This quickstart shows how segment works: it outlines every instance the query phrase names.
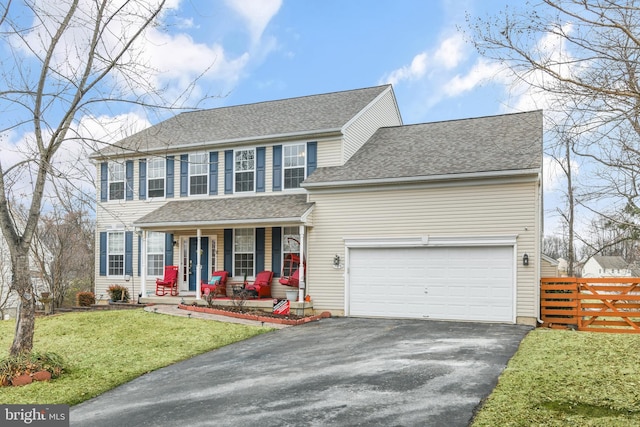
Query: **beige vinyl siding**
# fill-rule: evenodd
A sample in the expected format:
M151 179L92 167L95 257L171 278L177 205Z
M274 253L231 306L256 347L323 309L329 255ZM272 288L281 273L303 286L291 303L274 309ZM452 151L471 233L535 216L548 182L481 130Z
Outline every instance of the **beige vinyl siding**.
M344 312L344 270L332 268L331 263L335 254L345 257L345 238L368 237L420 237L424 236L459 237L517 235L516 257L517 277L517 317L535 318L537 268L536 243L539 232L536 212L537 182L524 182L510 184L491 184L472 186L458 186L435 188L395 189L353 193L310 193L310 201L316 203L314 214L314 226L309 234L308 291L314 302L314 309L331 311L338 315ZM530 262L529 267L523 267L521 260L524 253L528 253Z
M402 124L401 118L391 90L388 90L375 100L373 105L363 111L345 126L344 131L344 140L343 163L350 159L375 132L379 127L396 126Z
M332 138L330 139L322 140L318 141L318 150L317 167L325 167L338 166L343 164L342 151L342 138Z

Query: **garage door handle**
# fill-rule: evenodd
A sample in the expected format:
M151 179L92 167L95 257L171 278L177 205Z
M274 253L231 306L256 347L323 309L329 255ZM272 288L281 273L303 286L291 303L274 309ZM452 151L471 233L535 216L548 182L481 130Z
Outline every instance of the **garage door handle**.
M425 294L428 294L428 290L426 288L424 291Z

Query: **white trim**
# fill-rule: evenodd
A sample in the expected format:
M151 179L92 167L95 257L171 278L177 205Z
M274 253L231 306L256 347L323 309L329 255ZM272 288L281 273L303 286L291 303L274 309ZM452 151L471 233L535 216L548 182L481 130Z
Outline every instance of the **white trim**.
M425 186L437 188L441 187L458 186L482 185L488 182L497 184L504 183L527 182L537 182L539 179L539 169L524 169L519 170L480 172L423 176L398 177L392 178L376 178L359 180L337 181L327 181L315 183L303 183L302 187L310 191L319 192L318 190L323 190L329 192L353 192L353 187L357 187L360 192L360 187L373 187L370 191L379 191L379 185L396 185L400 184L411 185L422 184Z
M111 160L107 162L107 201L126 201L127 186L126 165L126 161L119 161ZM113 183L123 183L123 189L122 198L115 199L111 197L111 191L110 184ZM113 175L112 165L118 165L122 167L122 173L123 177L122 180L112 180Z
M187 153L187 195L190 197L209 196L210 185L209 178L209 162L208 155L207 151L194 151L196 152ZM206 181L206 190L204 193L194 194L191 193L191 177L200 177L205 175ZM206 165L205 174L192 175L191 168L192 164L196 164L195 162L190 161L192 156L200 155L204 155L204 163L196 163L198 165ZM165 194L166 192L166 180L165 182ZM166 175L166 169L165 171L165 177ZM148 194L148 188L147 191Z
M479 236L435 236L423 235L425 236L407 237L345 237L344 239L346 248L382 248L405 247L433 247L470 246L511 246L516 244L518 235L501 235Z
M247 254L250 252L236 252L236 234L238 230L252 230L253 246L252 250L253 262L253 275L247 275L247 277L255 278L256 274L256 262L257 258L256 249L256 227L240 227L238 228L233 228L232 239L232 271L229 273L232 278L235 278L236 262L236 254ZM265 238L266 241L266 235Z
M299 186L300 187L287 188L285 186L285 170L290 169L298 169L302 167L303 171L303 178L300 184L306 179L307 175L308 144L308 140L304 142L294 142L282 144L281 162L282 168L281 172L282 192L288 192L297 191L303 188ZM302 166L288 167L285 166L285 148L294 146L304 146L304 161Z
M175 145L171 145L171 153L175 153L196 148L215 149L220 149L220 146L263 142L263 146L268 140L273 145L277 145L285 141L294 140L314 140L329 139L342 136L342 128L329 128L310 131L303 131L261 136L255 136L239 138L226 139L214 141L207 141L194 145L194 143ZM106 153L94 152L88 157L92 162L97 163L106 160L120 157L128 159L140 151L132 149L124 149L122 154L114 153ZM158 147L145 150L145 154L152 155L155 153L168 154L167 147Z
M167 183L166 179L167 171L166 162L167 162L166 158L158 157L153 157L145 159L146 165L146 192L148 200L164 200L166 197L166 189ZM163 183L162 189L164 194L161 196L150 196L150 180L158 180L162 179ZM164 173L162 178L150 178L150 171L151 169L150 164L153 162L161 162Z
M252 147L245 147L235 148L233 151L233 169L232 186L233 194L250 194L252 195L256 193L257 181L257 145ZM253 170L246 170L236 171L236 153L243 151L253 151ZM253 172L253 184L251 190L241 191L236 191L236 173L245 173L247 172ZM265 163L265 174L267 168Z

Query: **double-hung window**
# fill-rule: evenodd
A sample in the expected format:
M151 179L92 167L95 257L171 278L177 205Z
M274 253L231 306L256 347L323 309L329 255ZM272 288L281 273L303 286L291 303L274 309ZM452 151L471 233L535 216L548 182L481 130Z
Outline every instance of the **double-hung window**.
M254 261L255 239L255 232L253 228L234 229L234 276L239 277L254 276Z
M165 193L165 173L166 161L162 158L152 158L147 162L148 189L149 197L164 197Z
M283 238L282 242L283 250L283 258L281 259L286 259L289 254L300 256L300 243L299 226L294 226L292 227L283 227Z
M203 152L204 153L193 153L189 154L189 195L200 195L208 193L208 169L209 167L207 159L207 154Z
M125 233L120 231L121 232L109 232L107 235L108 239L107 246L108 272L108 276L124 276L125 242Z
M306 144L301 144L283 145L283 157L284 189L289 189L300 188L300 184L305 180L305 169L306 161L305 157L306 153Z
M124 163L110 162L109 165L109 200L124 200L125 194L125 167Z
M234 186L235 192L249 192L254 191L255 165L255 149L244 149L234 151Z
M162 277L164 273L164 264L165 242L165 234L160 232L149 232L147 236L147 275L152 277L157 276Z

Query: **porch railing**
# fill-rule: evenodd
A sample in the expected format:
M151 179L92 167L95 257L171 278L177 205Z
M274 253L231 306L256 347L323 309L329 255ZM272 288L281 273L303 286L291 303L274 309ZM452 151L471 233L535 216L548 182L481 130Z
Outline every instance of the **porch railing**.
M630 333L640 333L640 277L594 278L552 277L541 279L541 292L540 301L543 326L552 327L571 327L583 331Z

